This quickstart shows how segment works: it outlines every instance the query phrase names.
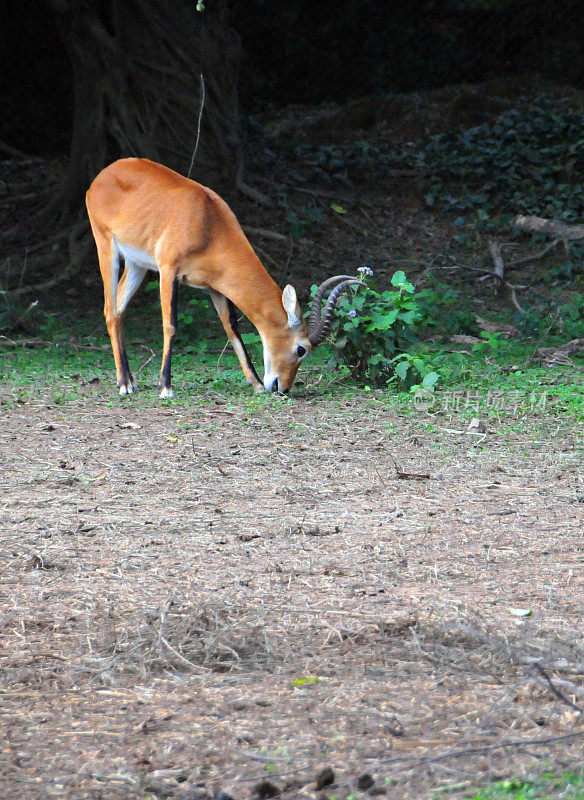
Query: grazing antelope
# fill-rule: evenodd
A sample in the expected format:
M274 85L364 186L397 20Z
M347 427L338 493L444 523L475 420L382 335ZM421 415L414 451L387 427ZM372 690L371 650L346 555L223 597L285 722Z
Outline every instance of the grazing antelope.
M123 336L123 316L129 302L150 270L159 272L164 342L160 380L161 398L171 397L171 351L177 325L177 298L179 283L209 290L214 305L238 358L247 382L257 391L289 392L302 359L326 337L331 327L334 309L340 293L350 284L361 283L358 279L343 275L333 277L321 284L313 300L308 327L303 320L294 287L287 285L282 292L263 267L230 208L215 192L161 165L145 159L129 158L113 162L96 177L86 194L86 205L97 248L105 296L104 313L116 363L117 381L121 395L133 393L137 389L129 367ZM259 379L239 333L235 307L239 308L256 327L262 341L265 369L263 382ZM331 289L325 309L321 310L323 295ZM126 267L120 279L120 256Z

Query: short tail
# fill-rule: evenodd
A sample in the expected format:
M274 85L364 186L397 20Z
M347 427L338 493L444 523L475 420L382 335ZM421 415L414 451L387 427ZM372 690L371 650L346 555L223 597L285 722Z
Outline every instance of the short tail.
M120 251L115 236L112 239L111 273L111 279L110 286L112 307L114 315L117 317L118 313L117 306L118 289L120 266Z

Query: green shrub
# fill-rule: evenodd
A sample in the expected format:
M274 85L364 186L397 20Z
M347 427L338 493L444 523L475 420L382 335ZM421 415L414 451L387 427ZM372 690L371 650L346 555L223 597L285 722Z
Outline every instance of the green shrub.
M457 242L466 246L470 242L465 228L468 224L486 229L509 224L516 213L534 214L572 222L580 220L584 214L584 152L582 145L583 111L555 107L553 101L543 97L537 105L506 110L494 120L461 130L453 129L401 147L391 144L375 146L359 141L346 144L305 146L296 152L307 164L329 175L344 169L353 177L374 174L380 180L386 171L405 168L418 171L428 181L424 200L429 207L438 207L456 214Z
M446 337L456 334L477 335L478 331L475 315L471 309L463 305L460 295L453 289L442 283L437 283L433 285L423 289L416 293L417 303L423 314L425 324L434 328L435 332Z
M558 319L554 327L568 339L584 337L584 295L573 291L568 302L559 306L558 313Z
M334 353L328 367L336 368L342 367L359 383L383 387L392 381L398 381L405 390L424 381L425 374L431 371L423 358L410 352L415 342L419 340L419 331L426 324L424 311L416 295L413 285L408 282L403 271L396 271L391 280L394 289L378 292L375 287L372 271L366 266L359 270L367 283L367 287L359 286L351 290L350 294L341 297L337 305L332 329L334 344ZM437 380L433 376L424 384L429 387Z

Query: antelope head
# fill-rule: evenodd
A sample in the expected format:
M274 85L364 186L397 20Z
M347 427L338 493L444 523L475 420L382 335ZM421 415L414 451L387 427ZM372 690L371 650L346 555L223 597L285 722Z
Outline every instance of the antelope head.
M282 304L287 315L287 324L284 330L280 329L277 334L273 328L269 340L262 335L264 354L264 387L269 391L286 394L292 385L301 362L312 350L324 341L330 331L334 316L334 309L342 292L350 285L357 284L367 286L362 281L352 276L338 275L325 280L318 288L312 302L308 326L302 317L295 290L290 284L286 286L282 294ZM321 308L326 291L330 292L324 309Z

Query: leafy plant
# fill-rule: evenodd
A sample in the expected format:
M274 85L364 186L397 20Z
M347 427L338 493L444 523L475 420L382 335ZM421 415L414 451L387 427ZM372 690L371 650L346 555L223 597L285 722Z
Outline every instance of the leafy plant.
M451 131L430 137L415 153L403 153L398 159L424 168L434 176L426 201L431 205L438 202L454 209L474 209L480 222L488 226L494 210L511 210L575 220L584 212L584 192L580 177L582 166L582 113L570 110L559 111L543 99L538 106L522 109L512 109L502 114L494 121L460 131Z
M361 383L382 386L393 380L397 380L407 389L415 383L423 382L424 371L428 371L423 360L410 354L409 350L417 338L418 331L424 322L424 314L412 284L408 282L403 271L395 272L390 282L395 289L378 292L374 287L371 270L365 266L360 271L367 280L367 287L361 286L341 298L337 304L333 326L334 354L328 367L344 366L352 377Z
M299 213L294 210L289 210L286 216L286 221L289 232L293 239L298 239L303 237L307 232L313 228L318 227L322 217L322 212L320 208L304 207Z
M210 308L208 299L201 299L197 297L191 297L183 307L179 310L177 315L179 326L199 326L203 320L209 316L209 310Z
M179 300L177 316L178 325L177 334L177 342L184 353L192 352L203 353L208 349L209 342L206 338L202 338L198 332L202 329L206 329L208 321L213 318L208 299L200 297L194 294L185 292L183 296L179 294ZM158 294L159 290L159 280L152 280L146 284L145 291L152 294L152 310L158 317L160 305Z
M378 178L386 171L406 168L420 171L429 180L424 200L429 207L439 206L456 213L457 241L464 246L469 242L464 229L467 223L460 212L470 212L477 227L486 229L511 222L511 215L521 212L572 221L580 219L584 213L584 157L583 141L584 115L581 110L559 109L548 99L542 97L537 105L507 110L492 121L461 130L450 130L398 148L393 145L374 146L363 142L297 148L305 163L323 175L333 175L342 168L355 177L374 172Z
M572 293L568 302L559 306L558 313L558 321L555 327L566 336L569 338L578 338L582 336L584 332L584 295L577 292Z
M428 391L433 391L435 385L438 381L440 376L436 371L428 371L429 366L427 360L419 355L413 355L409 353L403 353L392 359L395 366L395 373L405 387L409 387L410 393L414 393L420 389L424 389ZM421 382L418 383L412 382L421 378Z
M297 679L291 682L290 688L298 688L311 685L317 684L321 682L322 680L319 676L309 675Z
M471 309L464 305L459 294L453 289L442 283L437 282L432 285L422 289L416 293L416 300L423 314L425 322L428 326L433 326L436 332L449 336L456 334L476 335L478 329L475 316Z
M552 798L562 798L566 800L584 800L584 783L582 773L573 772L555 776L551 774L545 775L538 779L530 780L511 779L500 781L472 795L472 797L465 796L465 800L552 800Z
M567 260L549 270L547 278L548 281L565 280L572 280L579 271L580 273L581 264L577 264L571 260Z
M482 331L480 335L483 340L473 345L472 350L475 353L490 355L496 357L499 352L502 343L501 338L501 332L490 332Z

